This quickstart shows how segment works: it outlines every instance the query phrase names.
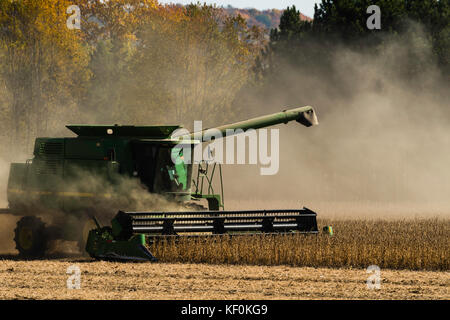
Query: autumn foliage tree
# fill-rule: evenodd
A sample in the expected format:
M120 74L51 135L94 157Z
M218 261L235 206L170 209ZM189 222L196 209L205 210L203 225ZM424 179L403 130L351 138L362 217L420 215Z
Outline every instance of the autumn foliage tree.
M221 9L211 6L190 5L185 7L171 5L163 6L153 1L132 1L116 0L103 3L99 1L89 8L91 17L95 17L86 32L94 39L91 67L93 74L90 91L84 104L95 114L101 114L100 110L108 109L108 113L96 118L97 122L124 121L137 124L150 123L177 123L192 124L193 119L215 120L219 111L221 115L232 112L229 107L237 91L248 81L255 58L259 53L257 42L261 35L254 29L248 28L242 17L230 17Z
M145 25L141 30L141 44L138 48L132 67L132 74L136 76L133 88L133 95L140 98L136 101L139 110L145 110L147 105L152 105L151 110L158 110L162 112L159 121L166 122L178 122L192 125L193 120L223 121L224 115L232 112L230 105L237 91L248 81L255 58L258 52L250 41L253 36L242 18L226 16L222 10L208 6L191 6L184 8L170 7L176 19L170 20L160 16L155 17L149 25Z
M81 33L68 29L66 23L67 17L66 13L67 7L72 4L68 1L49 0L44 2L33 0L14 1L2 0L0 4L0 50L2 58L0 62L0 75L8 94L8 105L3 110L2 132L10 132L9 138L11 145L20 151L25 151L23 147L30 146L34 140L34 136L44 134L52 123L63 113L63 118L69 114L73 114L75 105L85 86L89 73L86 68L88 60L87 50L81 40Z
M0 5L0 80L2 93L0 111L1 133L23 153L29 153L35 137L41 135L64 134L64 125L69 122L88 123L121 123L136 124L183 123L189 126L193 119L223 122L233 111L230 107L236 93L251 77L252 69L259 52L261 35L256 28L249 29L242 18L227 15L224 10L212 6L202 5L179 6L173 5L162 5L153 0L50 0L45 2L36 0L1 0ZM67 28L67 8L71 5L77 5L81 11L81 30Z

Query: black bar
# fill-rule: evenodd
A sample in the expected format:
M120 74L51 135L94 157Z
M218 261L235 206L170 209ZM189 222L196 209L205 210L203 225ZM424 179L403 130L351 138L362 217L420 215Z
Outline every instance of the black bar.
M174 221L170 220L165 220L162 226L162 234L165 235L171 235L176 234L174 228L174 224L173 226Z
M268 218L264 218L262 222L261 232L271 232L275 231L274 218L272 217ZM295 226L296 227L297 227L296 223Z
M222 234L226 232L225 230L225 226L224 221L226 219L215 219L213 223L213 233L216 234Z
M448 301L444 299L440 301L422 300L382 300L378 301L374 300L363 301L359 300L226 300L126 300L122 301L107 300L18 300L0 301L0 306L4 313L10 313L19 318L23 318L29 315L30 311L36 314L44 314L50 310L55 310L59 308L63 308L70 311L73 317L86 317L86 309L94 318L113 318L125 310L133 310L133 317L148 318L149 310L156 315L161 314L166 319L176 319L183 320L193 319L200 320L204 319L215 320L234 320L297 319L291 316L300 310L314 314L324 313L327 317L327 311L333 315L338 314L345 314L348 319L361 319L361 312L355 312L355 310L369 311L376 316L382 317L388 314L402 314L404 318L412 318L424 310L431 310L430 314L443 315L448 309ZM185 312L200 307L214 308L214 313L199 315ZM121 296L114 299L123 299Z

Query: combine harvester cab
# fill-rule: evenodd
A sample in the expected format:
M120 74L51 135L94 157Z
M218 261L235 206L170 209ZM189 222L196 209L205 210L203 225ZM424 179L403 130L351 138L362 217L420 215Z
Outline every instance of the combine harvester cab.
M179 149L180 145L192 148L197 144L209 141L209 130L176 137L171 136L181 126L169 126L67 125L78 136L63 138L36 138L34 157L25 163L11 163L7 192L9 208L0 209L0 213L22 216L15 231L15 242L20 255L26 258L36 258L44 256L49 241L58 239L77 241L81 250L98 259L137 260L155 261L155 257L147 250L146 242L166 237L217 235L245 235L259 233L317 233L316 214L309 209L283 210L224 211L221 168L219 164L221 193L217 194L213 190L211 182L217 165L212 164L212 170L202 164L197 165L197 174L193 176L193 165L184 161ZM117 200L129 197L132 191L120 184L124 179L135 182L146 193L163 195L165 199L178 203L184 203L204 199L208 202L209 210L195 211L173 212L138 212ZM225 136L228 129L256 129L296 121L307 127L318 124L314 109L308 106L259 117L215 128ZM100 225L97 218L103 222L111 220L111 227ZM203 191L206 179L207 191ZM41 217L51 217L42 221Z

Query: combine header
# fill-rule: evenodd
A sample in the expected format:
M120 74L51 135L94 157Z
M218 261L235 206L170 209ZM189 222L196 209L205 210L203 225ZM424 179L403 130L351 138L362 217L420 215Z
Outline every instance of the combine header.
M126 212L120 211L112 221L112 227L98 228L90 232L86 249L91 256L98 259L107 259L146 260L157 261L145 246L146 240L152 242L169 236L186 237L212 235L224 235L235 236L262 233L262 234L297 233L317 233L316 213L305 208L298 210L257 210L235 211L223 211L215 212L211 211L171 212Z
M265 233L282 232L287 232L293 230L300 232L309 232L317 230L316 219L316 213L306 208L299 210L257 210L235 211L205 212L124 212L120 211L116 217L116 221L121 222L122 230L126 230L127 234L136 233L144 233L151 236L162 235L174 235L190 233L206 233L219 234L249 232L261 232Z
M49 241L58 239L78 241L81 251L85 249L90 256L99 259L156 261L156 258L148 251L147 242L167 237L183 237L219 235L229 236L255 234L317 233L316 213L308 209L224 211L221 165L202 163L197 165L196 179L193 179L193 161L186 161L180 144L193 148L197 144L209 140L207 130L187 136L174 138L170 135L181 126L103 126L71 125L67 127L78 136L71 138L36 138L34 158L22 164L12 163L8 184L9 209L0 209L1 214L11 214L23 216L19 221L15 233L15 242L20 255L26 258L35 258L44 256ZM256 129L289 122L294 120L308 127L318 123L313 107L302 107L218 127L219 132L228 133L230 129ZM133 189L123 187L123 179L136 182L147 192L157 194L177 204L184 203L187 210L180 212L153 211L149 212L133 212L129 201L120 201L124 199L130 200ZM207 199L209 210L193 211L192 201ZM212 182L216 171L220 176L220 193L215 193ZM111 221L111 226L101 226L98 219L111 219L116 210L120 210Z

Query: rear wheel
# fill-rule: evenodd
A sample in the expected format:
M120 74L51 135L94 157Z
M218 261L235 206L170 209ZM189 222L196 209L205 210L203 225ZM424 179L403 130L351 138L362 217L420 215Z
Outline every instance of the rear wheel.
M44 222L40 218L32 216L27 216L22 218L17 222L17 226L15 230L15 236L14 240L16 244L16 248L19 252L19 255L25 258L39 258L43 257L47 248L48 241Z

